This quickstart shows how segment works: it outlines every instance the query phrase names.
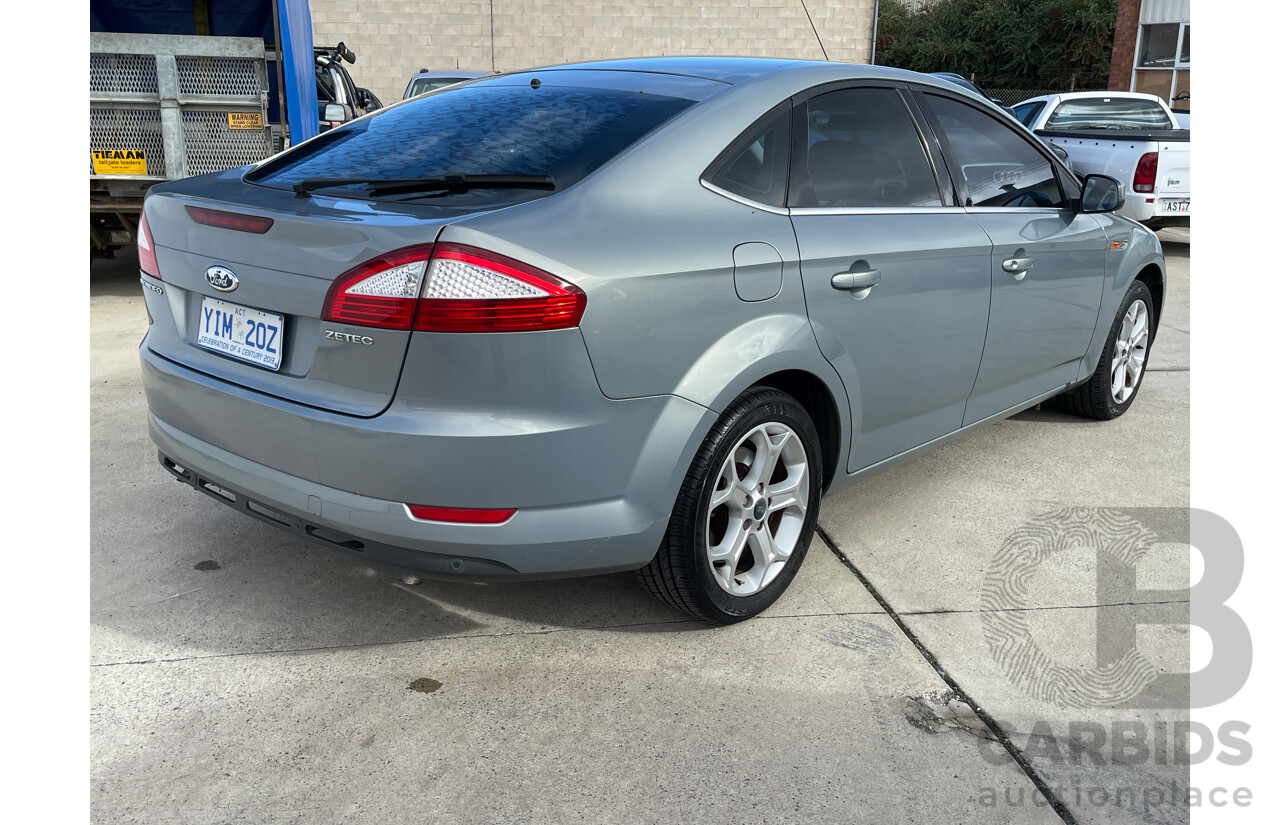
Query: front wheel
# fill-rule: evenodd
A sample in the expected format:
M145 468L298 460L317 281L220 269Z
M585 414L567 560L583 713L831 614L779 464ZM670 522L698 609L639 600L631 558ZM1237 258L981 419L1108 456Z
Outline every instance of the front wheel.
M1086 383L1058 397L1069 410L1081 415L1101 420L1113 419L1123 414L1133 403L1146 370L1149 345L1154 328L1153 302L1149 288L1142 281L1134 281L1121 303L1096 371Z
M790 395L770 388L753 388L729 405L697 452L675 503L664 540L654 559L637 573L642 583L655 595L676 608L704 620L726 624L745 620L763 611L781 595L798 571L812 538L821 497L823 475L820 446L815 428L806 410Z

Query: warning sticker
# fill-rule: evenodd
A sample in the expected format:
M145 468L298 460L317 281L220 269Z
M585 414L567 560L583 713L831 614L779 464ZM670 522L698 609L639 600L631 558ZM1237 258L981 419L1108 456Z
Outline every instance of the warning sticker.
M92 150L94 174L143 175L147 173L146 157L143 150Z
M260 112L253 112L245 113L231 112L227 114L229 128L234 129L260 129L263 127L262 116Z

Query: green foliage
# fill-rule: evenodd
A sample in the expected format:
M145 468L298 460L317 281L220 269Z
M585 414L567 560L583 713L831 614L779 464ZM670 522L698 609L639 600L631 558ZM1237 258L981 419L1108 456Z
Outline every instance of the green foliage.
M991 86L1025 86L1066 87L1074 77L1077 85L1105 85L1108 77L1118 0L936 0L915 13L897 0L882 0L876 49L876 63L924 72L951 71Z

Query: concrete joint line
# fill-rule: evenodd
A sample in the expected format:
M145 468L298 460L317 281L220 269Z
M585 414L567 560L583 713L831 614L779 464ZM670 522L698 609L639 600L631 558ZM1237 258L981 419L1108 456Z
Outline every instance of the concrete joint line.
M814 529L844 566L850 570L951 690L957 699L967 704L992 733L1027 777L1040 792L1066 825L1078 825L1076 819L1021 751L1015 746L1001 727L964 689L941 665L937 658L922 642L869 580L840 549L836 541L818 524Z
M897 615L906 616L941 615L950 614L982 614L1062 610L1090 610L1103 608L1179 604L1189 603L1189 599L1182 600L1112 603L1077 605L1034 606L1025 607L1003 608L992 610L947 609L912 611L902 611Z

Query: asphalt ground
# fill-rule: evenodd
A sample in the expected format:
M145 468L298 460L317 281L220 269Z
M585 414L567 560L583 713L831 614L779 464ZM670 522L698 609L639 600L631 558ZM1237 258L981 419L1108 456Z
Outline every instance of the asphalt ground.
M1189 503L1189 230L1164 230L1170 286L1148 373L1133 408L1117 422L1086 422L1045 405L986 428L826 499L813 547L791 589L762 617L724 629L691 621L648 596L626 575L522 584L404 583L405 571L340 554L242 516L177 482L161 469L149 440L136 349L147 323L133 256L93 263L91 275L91 818L98 823L528 822L533 823L1186 822L1188 769L1176 759L1176 732L1187 719L1188 635L1186 513Z

